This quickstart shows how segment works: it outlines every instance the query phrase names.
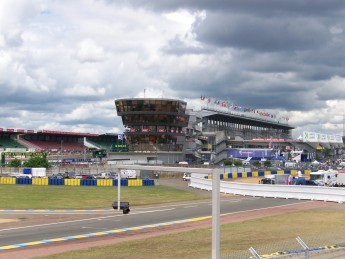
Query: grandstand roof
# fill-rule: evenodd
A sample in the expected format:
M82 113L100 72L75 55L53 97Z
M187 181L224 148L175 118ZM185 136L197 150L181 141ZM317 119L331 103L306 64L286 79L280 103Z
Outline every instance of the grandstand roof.
M4 133L23 134L47 134L62 135L81 136L87 137L88 136L94 136L96 137L101 135L99 134L90 133L74 132L55 131L53 130L27 130L23 129L7 128L0 128L0 133Z
M229 118L242 121L249 124L259 124L267 126L271 125L275 128L295 129L291 126L286 123L281 122L269 119L270 118L264 118L266 117L261 118L249 116L247 114L243 113L238 113L228 112L217 110L211 108L205 109L207 108L203 108L200 112L201 116L204 117L215 117L219 118L223 117L229 119Z
M84 137L91 136L99 136L100 134L89 133L73 132L56 131L50 130L40 130L36 132L39 134L48 134L65 135L82 136L86 136Z

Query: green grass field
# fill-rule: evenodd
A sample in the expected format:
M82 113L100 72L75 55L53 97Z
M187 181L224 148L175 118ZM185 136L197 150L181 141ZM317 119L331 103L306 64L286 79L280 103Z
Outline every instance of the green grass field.
M0 191L1 199L0 208L3 209L88 209L111 208L112 202L117 201L117 187L75 186L43 186L21 185L0 185ZM195 193L183 191L164 186L150 186L148 187L121 187L121 200L130 202L130 206L148 205L174 202L196 200L204 198L195 194Z

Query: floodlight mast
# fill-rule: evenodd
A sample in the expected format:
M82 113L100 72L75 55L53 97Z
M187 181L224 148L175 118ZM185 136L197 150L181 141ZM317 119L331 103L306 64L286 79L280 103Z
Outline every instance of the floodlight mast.
M147 170L163 172L175 172L186 173L184 172L193 173L199 173L212 174L212 259L220 259L220 177L219 172L216 167L212 169L204 168L199 168L177 167L151 166L135 165L114 165L119 170L124 169L143 170ZM117 201L120 202L120 200Z
M121 195L121 172L119 171L117 176L118 190L118 199L117 203L118 211L120 211L120 203L121 197L120 199Z

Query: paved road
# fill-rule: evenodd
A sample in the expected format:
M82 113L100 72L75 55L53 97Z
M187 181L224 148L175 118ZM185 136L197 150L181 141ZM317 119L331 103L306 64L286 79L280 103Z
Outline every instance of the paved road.
M0 227L0 246L6 246L15 244L70 236L83 235L96 232L103 231L127 228L131 228L140 226L181 220L209 216L212 214L212 205L210 200L206 201L181 203L177 204L156 207L132 208L130 214L126 215L116 211L107 212L91 216L88 213L88 218L83 218L64 221L50 221L49 223L7 228ZM221 199L221 213L231 213L271 207L280 206L288 204L301 203L302 201L275 199L231 197ZM54 215L54 212L44 212L44 215Z

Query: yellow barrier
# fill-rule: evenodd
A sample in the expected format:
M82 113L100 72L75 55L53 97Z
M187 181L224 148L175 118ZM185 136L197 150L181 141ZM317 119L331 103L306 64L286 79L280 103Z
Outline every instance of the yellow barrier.
M298 176L298 171L296 170L291 170L290 173L292 176Z
M64 185L75 186L80 186L80 179L64 179Z
M247 172L242 172L242 178L247 178Z
M48 178L32 178L32 185L48 185Z
M284 170L279 170L278 169L277 174L284 174Z
M238 174L236 173L232 173L232 178L234 179L238 178Z
M253 171L252 173L252 177L258 177L259 174L258 171Z
M0 180L0 184L16 184L16 178L10 177L1 177Z
M142 180L138 179L134 180L128 180L128 186L142 186Z
M309 169L305 170L304 169L304 174L309 176L311 172L311 170Z
M264 175L271 175L271 171L264 171Z
M226 174L223 174L223 179L228 179L228 173L224 173Z
M111 179L97 179L97 186L113 186L113 180Z

